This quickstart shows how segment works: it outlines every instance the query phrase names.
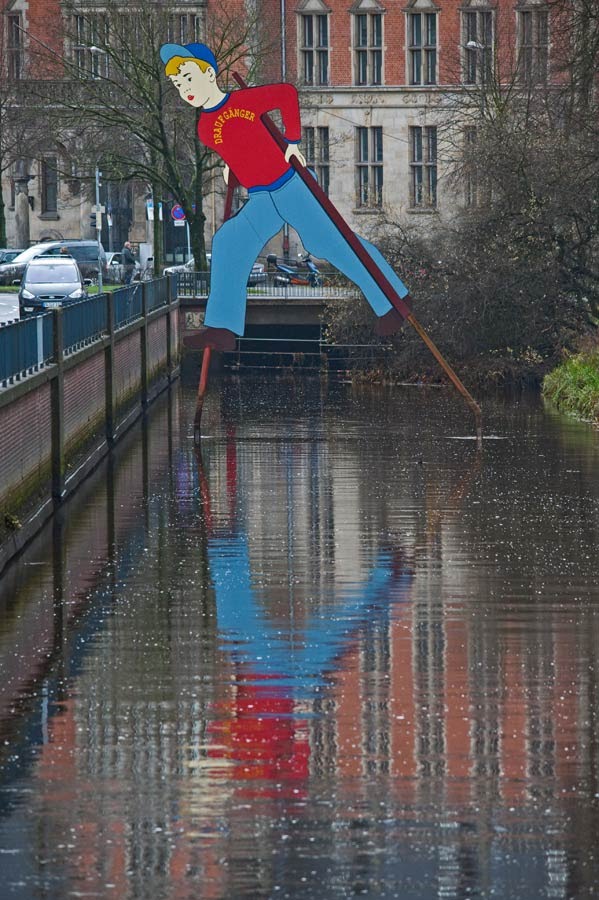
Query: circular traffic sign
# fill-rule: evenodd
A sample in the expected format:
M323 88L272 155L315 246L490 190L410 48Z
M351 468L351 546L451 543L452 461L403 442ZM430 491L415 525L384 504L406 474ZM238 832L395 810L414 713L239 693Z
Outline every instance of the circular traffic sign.
M183 209L180 204L176 204L172 207L171 214L173 220L178 221L183 221L186 217Z

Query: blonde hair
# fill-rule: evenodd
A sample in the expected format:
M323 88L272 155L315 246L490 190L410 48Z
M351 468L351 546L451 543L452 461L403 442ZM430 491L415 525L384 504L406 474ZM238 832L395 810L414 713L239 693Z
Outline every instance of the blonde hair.
M202 72L206 72L210 65L208 62L192 57L173 56L165 65L165 74L170 77L178 74L182 65L187 62L192 62L199 66Z

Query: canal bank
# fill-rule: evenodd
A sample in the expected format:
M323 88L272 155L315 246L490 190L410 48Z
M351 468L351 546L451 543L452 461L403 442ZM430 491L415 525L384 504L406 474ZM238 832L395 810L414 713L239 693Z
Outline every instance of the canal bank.
M586 349L564 360L563 363L546 376L543 383L543 396L563 412L570 414L599 426L599 342L593 341Z
M80 303L0 329L2 356L0 398L0 458L3 464L0 484L0 571L23 547L148 406L179 374L178 304L173 281L165 278L96 296Z
M201 457L192 441L196 380L172 385L103 462L0 580L0 841L5 891L14 900L38 895L243 900L348 898L510 897L521 900L592 896L599 876L595 836L599 819L596 778L599 569L595 550L599 533L598 436L592 429L544 410L537 397L488 398L485 451L476 452L468 412L448 391L344 385L303 377L216 379L206 403Z

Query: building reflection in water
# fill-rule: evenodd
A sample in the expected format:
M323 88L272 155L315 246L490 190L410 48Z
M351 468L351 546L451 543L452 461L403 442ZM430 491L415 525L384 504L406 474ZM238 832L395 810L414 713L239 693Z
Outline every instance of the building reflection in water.
M6 609L0 637L3 658L1 836L13 896L85 894L133 898L316 897L346 895L440 897L507 895L561 898L591 895L597 872L593 849L597 826L596 603L579 603L574 617L549 575L541 582L549 601L539 603L535 578L502 547L511 543L526 557L530 540L525 510L497 536L484 461L433 447L426 465L413 465L409 423L405 425L406 451L377 431L371 440L361 415L311 408L312 419L219 422L202 458L195 456L176 397L172 406L158 406L148 427L131 438L54 525L53 543L43 536L5 582ZM581 579L572 589L591 599L594 585Z

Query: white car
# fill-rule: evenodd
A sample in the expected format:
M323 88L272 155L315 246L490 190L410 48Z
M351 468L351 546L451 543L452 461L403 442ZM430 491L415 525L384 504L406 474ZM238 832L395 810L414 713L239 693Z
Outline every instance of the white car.
M163 270L163 276L185 272L191 272L195 271L195 266L194 259L192 258L183 264L178 264L166 267Z
M121 283L124 279L124 267L122 263L122 252L110 252L106 254L107 258L107 279L112 283ZM140 272L140 264L136 259L135 266L135 271L133 277L134 280L139 278Z
M254 285L262 283L266 281L266 274L264 265L258 263L254 263L252 270L248 279L248 285ZM167 275L195 271L195 263L193 257L185 263L167 267L163 269L163 275ZM206 257L208 266L210 269L211 258L211 254L207 252Z

